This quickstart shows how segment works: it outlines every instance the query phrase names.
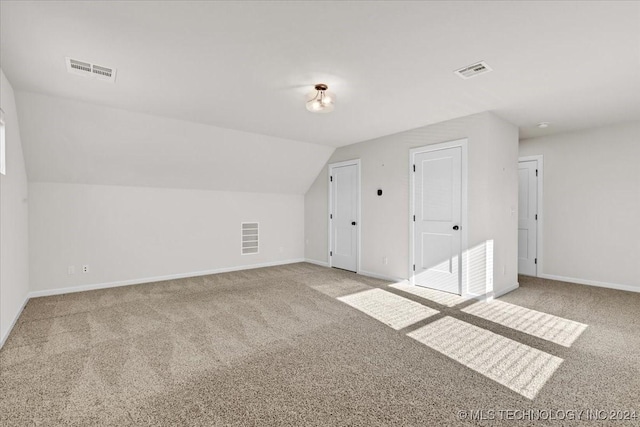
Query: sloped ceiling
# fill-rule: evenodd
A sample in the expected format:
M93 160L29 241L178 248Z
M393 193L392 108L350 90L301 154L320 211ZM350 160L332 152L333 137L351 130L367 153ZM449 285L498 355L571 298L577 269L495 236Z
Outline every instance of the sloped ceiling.
M378 1L374 2L36 1L5 1L0 1L0 65L16 91L29 178L33 181L68 182L303 193L333 148L488 110L519 126L522 138L640 118L640 2L608 2L476 2L454 1L432 2ZM66 73L65 55L118 69L114 85ZM335 111L325 116L305 111L304 96L315 83L324 82L339 96ZM480 60L486 61L495 71L464 81L452 71ZM540 120L553 123L545 130L534 127Z
M85 184L138 186L277 193L304 194L333 151L331 147L260 135L138 113L21 91L16 97L28 175L31 182L52 182Z

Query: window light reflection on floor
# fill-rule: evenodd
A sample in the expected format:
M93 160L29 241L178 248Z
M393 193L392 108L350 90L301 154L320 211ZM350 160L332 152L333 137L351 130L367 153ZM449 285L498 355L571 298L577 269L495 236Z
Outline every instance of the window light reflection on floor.
M478 302L462 309L462 311L510 328L522 332L547 340L569 348L588 326L581 323L498 300L487 302Z
M503 385L529 399L533 399L563 361L563 359L454 318L447 316L417 329L407 334L408 336L477 372Z
M339 300L386 324L396 330L404 328L429 317L439 313L438 311L418 303L386 291L378 288L372 289L337 298Z
M400 282L389 285L391 288L403 291L448 307L452 307L468 300L468 298L453 294L439 291L411 284L405 281L404 282Z

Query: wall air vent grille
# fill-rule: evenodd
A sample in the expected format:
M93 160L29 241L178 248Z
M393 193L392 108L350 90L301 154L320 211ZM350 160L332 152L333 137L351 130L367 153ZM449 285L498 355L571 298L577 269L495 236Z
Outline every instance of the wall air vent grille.
M93 65L92 70L93 73L107 77L111 77L113 73L113 70L109 68Z
M241 224L241 255L257 254L259 250L259 223L255 222L245 222Z
M473 64L455 71L453 72L464 79L468 79L476 76L482 74L492 71L491 67L483 61Z
M65 57L67 70L70 73L87 77L91 77L98 80L110 82L115 82L116 73L116 69L93 64L86 61L78 60L67 57Z
M71 59L69 59L70 67L75 70L77 70L83 72L91 72L91 64Z

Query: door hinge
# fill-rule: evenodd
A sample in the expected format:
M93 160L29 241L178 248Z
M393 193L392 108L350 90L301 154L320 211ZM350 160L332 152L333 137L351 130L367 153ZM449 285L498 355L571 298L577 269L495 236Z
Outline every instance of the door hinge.
M416 217L414 214L413 216L413 220L415 223L416 219Z
M330 251L330 256L332 256L332 251Z
M538 176L538 169L536 169L536 176Z
M333 181L333 177L331 175L330 177L330 181L332 182Z
M413 266L413 271L415 271L415 263Z
M535 214L535 220L538 220L538 216L539 215Z
M534 261L535 264L537 264L537 258L535 258Z
M330 215L330 219L334 218L333 217L331 213Z
M413 172L417 171L416 170L416 167L414 163L413 165Z

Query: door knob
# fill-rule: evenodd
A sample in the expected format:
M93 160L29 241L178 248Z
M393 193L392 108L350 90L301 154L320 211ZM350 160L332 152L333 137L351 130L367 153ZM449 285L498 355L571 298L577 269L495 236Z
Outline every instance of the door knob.
M354 226L357 224L355 223L357 222L353 221L352 220L351 225L355 225Z
M459 230L459 226L458 225L454 225L453 228L453 230Z

